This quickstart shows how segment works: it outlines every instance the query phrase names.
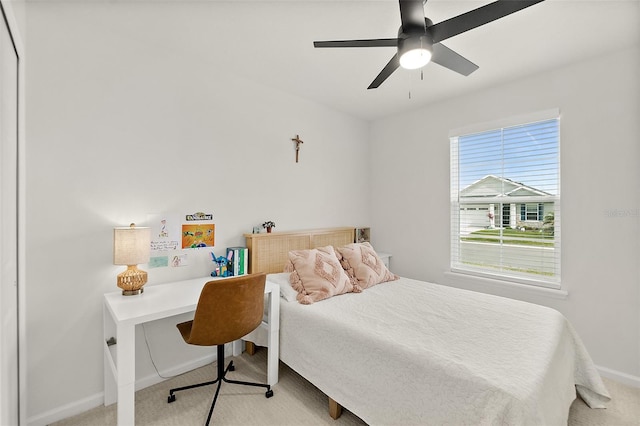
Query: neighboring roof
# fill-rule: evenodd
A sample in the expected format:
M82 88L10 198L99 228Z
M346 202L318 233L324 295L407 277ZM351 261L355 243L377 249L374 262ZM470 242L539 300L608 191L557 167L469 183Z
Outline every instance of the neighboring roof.
M548 196L552 194L546 192L524 184L505 178L499 177L492 175L488 175L471 184L460 191L460 197L507 197L530 196Z

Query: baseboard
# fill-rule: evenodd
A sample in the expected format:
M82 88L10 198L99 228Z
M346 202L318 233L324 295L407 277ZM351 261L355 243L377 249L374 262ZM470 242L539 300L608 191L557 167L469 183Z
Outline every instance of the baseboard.
M175 366L159 372L163 376L161 377L155 373L136 380L135 390L137 391L156 384L173 377L187 372L211 363L216 360L217 356L213 354Z
M640 377L624 373L604 367L596 366L596 367L602 376L620 383L636 388L640 388Z
M103 404L104 398L104 392L101 392L88 397L56 408L27 419L27 424L31 426L45 426L55 422L84 412Z
M56 408L40 414L31 417L27 419L27 425L32 426L45 426L50 424L82 413L104 404L104 392L100 392L91 396ZM172 376L176 376L211 363L217 359L215 354L193 360L173 367L161 372L165 379L155 374L137 379L135 387L136 391L161 382Z

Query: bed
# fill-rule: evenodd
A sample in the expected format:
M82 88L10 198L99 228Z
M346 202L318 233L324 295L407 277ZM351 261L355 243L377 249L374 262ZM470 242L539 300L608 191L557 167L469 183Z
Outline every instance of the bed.
M281 286L280 323L280 359L330 397L330 411L333 417L338 417L341 405L369 424L471 424L550 425L567 423L570 405L578 393L591 408L603 408L610 398L583 344L567 319L554 309L518 301L405 278L380 283L361 290L331 297L305 305L297 301L287 273L275 273L284 269L286 255L272 253L265 271L270 273L267 278ZM264 242L280 254L287 249L287 235L280 233L276 249L270 236L246 238L251 251ZM335 246L344 245L346 228L335 229ZM310 236L308 247L299 247L300 233L296 233L293 250L313 249L315 239ZM321 245L332 245L332 230L322 230Z

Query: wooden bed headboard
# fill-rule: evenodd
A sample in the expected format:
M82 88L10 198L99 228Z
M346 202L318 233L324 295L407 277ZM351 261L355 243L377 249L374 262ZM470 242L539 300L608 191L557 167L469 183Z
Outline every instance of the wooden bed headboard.
M288 258L288 251L308 249L330 245L340 247L354 242L355 227L341 227L333 228L299 231L250 234L244 234L246 241L246 245L249 250L249 273L263 272L268 273L276 273L283 272L284 266Z

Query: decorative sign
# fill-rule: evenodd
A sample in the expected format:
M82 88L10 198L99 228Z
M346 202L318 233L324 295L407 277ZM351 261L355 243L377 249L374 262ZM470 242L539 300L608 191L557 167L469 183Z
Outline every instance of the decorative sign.
M206 214L202 212L197 212L195 213L186 215L186 221L198 221L213 220L213 214Z

